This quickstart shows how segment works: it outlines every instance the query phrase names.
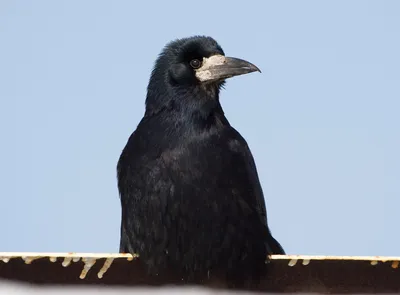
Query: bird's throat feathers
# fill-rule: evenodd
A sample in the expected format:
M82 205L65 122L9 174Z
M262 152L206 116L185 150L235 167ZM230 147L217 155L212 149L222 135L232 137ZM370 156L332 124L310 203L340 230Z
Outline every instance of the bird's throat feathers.
M146 108L145 117L149 118L159 119L165 124L185 124L188 128L201 129L209 129L213 127L224 126L229 125L222 108L219 99L219 92L222 85L199 85L195 87L174 87L166 89L163 92L158 89L154 90L149 86L146 101Z

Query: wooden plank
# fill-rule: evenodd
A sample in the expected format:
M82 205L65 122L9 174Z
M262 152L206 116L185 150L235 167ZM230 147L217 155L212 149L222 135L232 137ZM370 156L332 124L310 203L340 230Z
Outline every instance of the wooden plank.
M298 255L272 255L270 266L270 271L261 284L259 291L278 293L308 293L312 292L321 293L352 294L357 293L400 293L400 257L364 256L320 256ZM16 281L36 284L55 285L97 285L138 287L153 287L167 285L182 285L181 280L166 275L154 276L147 275L138 257L127 254L103 253L20 253L9 252L0 254L0 278Z

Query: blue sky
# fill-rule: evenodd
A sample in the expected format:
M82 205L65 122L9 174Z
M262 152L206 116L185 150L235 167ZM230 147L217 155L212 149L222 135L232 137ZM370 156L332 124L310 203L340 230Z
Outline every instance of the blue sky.
M246 138L254 154L266 198L269 221L273 233L289 254L354 255L400 255L400 238L398 234L400 197L400 32L400 1L255 1L235 2L206 0L196 4L185 1L105 1L91 0L45 1L1 0L0 5L0 121L1 142L0 149L0 231L2 235L0 251L117 252L119 244L120 207L116 182L115 166L121 151L143 114L147 83L155 59L166 42L176 38L200 34L214 37L228 55L246 59L260 67L262 72L229 79L221 98L225 112L232 125Z

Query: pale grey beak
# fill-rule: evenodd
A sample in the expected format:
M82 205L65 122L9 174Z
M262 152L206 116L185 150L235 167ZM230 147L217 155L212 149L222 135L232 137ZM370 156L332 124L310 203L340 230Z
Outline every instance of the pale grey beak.
M197 79L202 82L205 82L221 80L236 76L245 74L257 71L261 72L259 68L253 64L247 61L241 59L230 57L226 57L222 55L215 55L208 58L204 58L203 62L201 67L195 70Z

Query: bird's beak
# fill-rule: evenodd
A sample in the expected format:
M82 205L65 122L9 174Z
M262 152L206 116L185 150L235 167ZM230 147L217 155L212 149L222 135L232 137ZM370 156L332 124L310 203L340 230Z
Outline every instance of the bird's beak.
M257 71L261 72L259 68L253 64L247 61L241 59L230 57L226 57L222 55L215 55L204 59L201 67L195 70L195 74L198 80L202 82L206 82L222 80L228 78L253 72Z

